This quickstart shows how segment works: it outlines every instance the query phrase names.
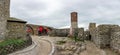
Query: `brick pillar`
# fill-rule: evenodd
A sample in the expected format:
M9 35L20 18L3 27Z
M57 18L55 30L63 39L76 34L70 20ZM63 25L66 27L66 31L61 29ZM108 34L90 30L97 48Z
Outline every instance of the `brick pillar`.
M7 18L9 18L10 14L9 16L9 10L10 0L0 0L0 27L1 25L0 30L0 40L3 40L5 38L6 34L6 30Z
M75 33L77 33L78 26L77 13L78 12L72 12L71 15L71 23L70 32L70 36L75 36Z

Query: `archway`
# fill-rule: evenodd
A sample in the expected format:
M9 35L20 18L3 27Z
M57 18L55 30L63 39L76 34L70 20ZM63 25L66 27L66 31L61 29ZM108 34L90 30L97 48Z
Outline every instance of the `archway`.
M34 35L34 31L32 27L28 25L26 25L26 32L29 34Z

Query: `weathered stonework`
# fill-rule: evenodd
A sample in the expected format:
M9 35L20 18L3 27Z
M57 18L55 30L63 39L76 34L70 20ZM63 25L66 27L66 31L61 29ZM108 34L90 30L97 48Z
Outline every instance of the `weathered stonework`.
M54 36L63 37L67 37L69 33L69 29L53 29L49 34L50 36Z
M96 23L90 23L89 25L89 29L91 37L92 42L94 38L94 36L97 34L94 34L94 32L96 28Z
M110 47L111 35L111 29L115 27L120 27L117 25L107 25L103 24L105 25L99 25L95 30L94 28L93 34L91 34L93 42L100 48Z
M0 0L0 27L1 25L0 30L0 39L4 39L6 37L7 33L6 34L7 31L6 30L7 18L9 18L10 14L9 16L9 12L10 0Z
M14 18L10 18L7 20L7 24L8 34L7 38L25 38L27 34L26 33L26 21L24 21Z
M112 28L111 31L111 38L110 47L114 50L118 52L119 52L120 55L120 27L115 27L117 28Z
M84 34L85 40L90 40L91 38L90 33L87 29L87 31L84 31Z
M85 39L84 32L84 28L79 28L78 31L79 29L78 33L78 37L80 40L84 40Z

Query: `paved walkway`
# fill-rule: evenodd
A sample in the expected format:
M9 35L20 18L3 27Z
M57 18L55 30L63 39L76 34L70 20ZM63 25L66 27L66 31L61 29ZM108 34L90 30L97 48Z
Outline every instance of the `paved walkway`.
M52 46L50 42L46 40L42 39L37 36L32 36L32 37L34 44L30 46L29 47L19 51L15 52L11 54L8 55L49 55L52 49Z
M38 45L40 48L39 47L40 50L38 54L39 55L49 55L52 50L52 48L51 43L45 40L38 38L36 39L35 37L35 40L38 40Z

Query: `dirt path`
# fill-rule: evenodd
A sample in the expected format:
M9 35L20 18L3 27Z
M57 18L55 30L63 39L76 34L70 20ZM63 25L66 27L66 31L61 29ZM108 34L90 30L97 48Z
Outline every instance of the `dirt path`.
M40 50L39 51L38 55L49 55L50 51L51 53L52 48L50 47L52 47L50 43L48 41L38 38L38 36L34 36L33 39L35 42L36 40L36 44L37 43Z
M87 48L85 49L87 50L79 54L82 55L103 55L107 54L103 51L102 51L99 49L92 43L88 41L86 43L87 45L86 46Z
M103 50L96 47L95 44L91 43L93 42L87 41L86 44L87 44L86 47L87 47L86 51L80 53L80 55L119 55L115 53L109 49L107 49Z

